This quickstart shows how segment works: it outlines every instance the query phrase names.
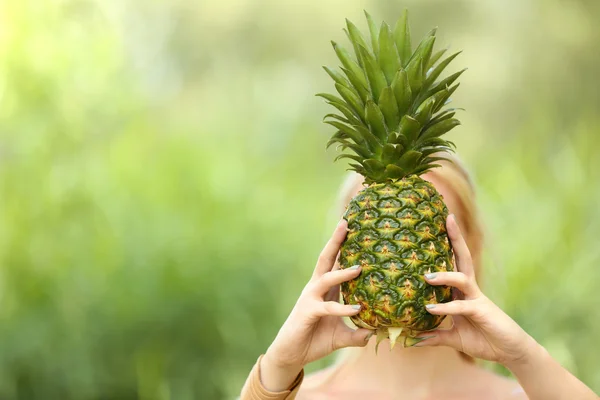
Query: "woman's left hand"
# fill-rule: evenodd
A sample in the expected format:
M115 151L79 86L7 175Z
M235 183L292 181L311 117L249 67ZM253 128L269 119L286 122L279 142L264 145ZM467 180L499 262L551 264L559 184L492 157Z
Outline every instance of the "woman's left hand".
M448 285L454 288L454 300L448 303L427 305L427 309L431 314L452 316L454 326L448 330L439 329L423 333L421 336L433 336L417 344L418 347L425 346L448 346L474 357L509 365L522 359L538 345L521 327L481 292L476 282L471 255L454 217L450 215L447 220L447 227L448 235L452 243L458 271L426 274L425 279L432 285Z

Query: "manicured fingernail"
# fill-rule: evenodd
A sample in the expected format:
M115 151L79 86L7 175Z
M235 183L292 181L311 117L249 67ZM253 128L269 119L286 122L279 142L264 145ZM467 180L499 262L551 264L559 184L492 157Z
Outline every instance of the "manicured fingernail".
M435 279L437 275L437 273L427 273L426 275L425 273L425 278L429 280Z
M359 310L361 309L361 305L355 304L356 305L351 305L351 307L355 310Z
M348 268L350 270L356 270L360 268L360 265L355 265Z
M436 304L428 304L424 307L426 307L426 309L432 309L436 307Z

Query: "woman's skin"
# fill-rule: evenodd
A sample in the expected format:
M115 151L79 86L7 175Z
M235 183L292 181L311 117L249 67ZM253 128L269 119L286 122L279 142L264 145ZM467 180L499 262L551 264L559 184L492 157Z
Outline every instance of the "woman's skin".
M471 399L590 400L599 398L590 389L551 358L544 348L540 345L506 314L482 293L475 279L473 264L469 250L454 216L450 215L447 221L448 234L454 249L457 271L426 275L425 279L432 285L448 285L454 287L454 300L445 304L438 304L428 309L431 314L448 315L446 328L423 333L432 337L419 343L416 347L405 349L398 347L386 352L383 342L376 356L370 329L350 329L340 317L355 315L360 310L339 303L339 284L357 277L361 267L340 270L335 262L341 245L347 233L347 222L341 220L319 258L311 279L302 292L295 306L261 361L261 381L266 389L275 392L287 389L306 365L344 347L364 347L352 358L346 361L332 371L322 371L306 378L300 389L297 399L367 399ZM464 358L458 350L472 357L500 363L512 372L520 384L486 371ZM451 194L444 194L444 188L434 182L445 198L449 208L453 210Z

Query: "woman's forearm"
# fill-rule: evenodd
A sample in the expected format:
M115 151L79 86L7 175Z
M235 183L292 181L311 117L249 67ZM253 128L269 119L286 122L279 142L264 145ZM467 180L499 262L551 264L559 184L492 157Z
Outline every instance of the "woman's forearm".
M572 399L585 400L596 400L599 398L594 392L564 368L555 360L551 357L544 347L540 345L532 339L531 349L523 359L505 365L513 374L517 379L530 400L568 400Z
M304 376L302 369L298 370L274 364L265 354L258 359L256 364L252 369L242 389L241 393L240 400L291 400L295 399Z
M303 366L283 365L278 364L268 351L262 358L260 362L260 380L265 388L270 391L277 392L289 389L300 373L303 369Z

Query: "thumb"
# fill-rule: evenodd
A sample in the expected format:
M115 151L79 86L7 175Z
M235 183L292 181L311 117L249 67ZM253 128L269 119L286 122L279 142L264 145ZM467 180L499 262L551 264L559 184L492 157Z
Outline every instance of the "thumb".
M350 328L346 327L346 329L342 330L335 336L333 341L335 349L338 349L348 347L364 347L368 342L370 338L374 333L374 330L366 329L362 328L354 330Z

